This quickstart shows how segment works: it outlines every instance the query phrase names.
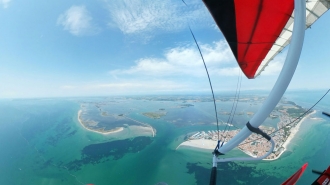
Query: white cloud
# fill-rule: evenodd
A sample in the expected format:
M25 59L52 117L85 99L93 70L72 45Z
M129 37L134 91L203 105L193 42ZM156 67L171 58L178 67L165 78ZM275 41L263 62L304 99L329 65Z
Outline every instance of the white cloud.
M233 67L219 68L215 68L210 71L212 74L216 74L218 76L237 76L239 73L241 69L237 66L238 67Z
M113 89L127 87L127 89L137 89L142 88L138 92L148 89L159 89L162 83L166 84L164 90L167 89L175 91L184 91L188 92L203 91L207 92L209 89L205 69L199 52L195 45L187 45L166 50L162 57L156 57L142 58L137 60L134 65L125 69L119 69L108 72L118 81L124 81L123 86L112 84L110 86L117 86ZM199 44L203 54L211 79L214 84L222 84L221 87L214 86L221 90L235 88L237 83L237 77L241 71L227 43L223 40L209 44ZM242 88L248 88L255 87L257 86L253 83L262 81L265 84L262 86L258 85L257 88L267 88L279 73L282 67L286 52L273 60L262 74L264 76L254 80L248 80L250 85ZM165 79L168 83L163 83ZM167 84L170 88L165 88ZM148 87L144 86L146 83ZM169 85L171 81L172 85Z
M88 35L92 35L98 33L100 29L94 25L92 23L92 18L85 6L72 6L64 13L59 16L57 22L58 25L61 25L65 28L63 29L68 31L72 34L77 36Z
M111 20L109 25L117 27L124 33L128 34L146 32L151 32L158 29L168 31L175 31L180 30L184 28L189 24L205 24L207 15L205 11L204 12L205 7L199 2L192 1L193 4L188 6L184 5L181 1L175 1L151 0L147 0L143 1L139 0L122 0L118 1L108 0L108 10L110 14Z
M143 58L136 61L134 66L132 66L128 69L118 70L114 70L110 71L110 74L117 77L120 76L134 76L173 77L185 76L187 75L196 77L205 76L205 71L203 63L200 55L198 50L195 45L190 45L192 46L178 47L167 50L164 54L162 58ZM200 45L203 55L209 71L211 74L216 75L224 76L231 75L238 75L237 67L236 63L227 43L223 41L218 41L220 42L215 42L211 45L205 44Z
M97 93L98 95L123 94L148 94L183 92L181 93L194 92L209 92L210 90L203 63L196 45L187 45L185 46L177 47L166 50L161 57L155 57L143 58L136 60L134 65L125 69L117 69L108 72L115 78L104 79L102 82L92 82L83 84L62 86L61 89L67 93L82 93L86 95L91 95ZM225 41L223 40L210 44L199 44L207 65L211 78L214 90L216 91L231 90L236 88L237 80L240 70L229 47ZM243 84L241 89L269 89L275 80L275 74L277 76L283 60L283 56L279 56L272 62L269 65L264 72L265 77L249 80L243 77L245 86Z
M11 0L0 0L0 4L2 4L3 8L8 8L9 4Z
M82 92L87 95L92 94L96 92L100 95L119 94L146 94L150 93L197 92L209 92L209 87L203 63L197 48L196 45L185 45L187 46L176 47L165 51L162 57L155 58L142 58L137 60L134 65L125 69L118 70L113 70L109 72L114 78L105 79L101 82L93 82L82 84L65 85L61 87L61 90L67 94L78 92ZM237 76L238 72L238 67L228 46L224 41L221 41L210 44L200 44L201 49L208 66L209 71L213 77L226 76Z
M283 65L283 61L273 61L268 64L268 65L261 74L262 75L277 75L281 72Z

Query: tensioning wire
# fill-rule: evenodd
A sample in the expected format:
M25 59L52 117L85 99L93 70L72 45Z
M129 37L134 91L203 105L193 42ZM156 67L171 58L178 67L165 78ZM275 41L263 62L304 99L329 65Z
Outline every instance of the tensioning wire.
M212 94L213 98L214 105L216 118L217 123L218 139L219 141L220 139L219 125L218 122L217 109L216 105L215 98L212 85L208 71L205 61L199 46L193 33L189 25L189 29L197 46L198 49L204 65L208 78Z
M224 134L226 131L226 136L225 134L224 138L227 138L228 134L228 131L230 130L230 126L227 131L227 128L228 124L232 124L230 125L234 126L233 122L233 118L234 119L237 107L240 95L241 84L242 80L242 74L240 70L239 71L238 81L237 84L236 91L233 104L232 107L229 118L228 119L225 130L224 129ZM237 128L236 125L235 127ZM222 144L224 143L223 141Z

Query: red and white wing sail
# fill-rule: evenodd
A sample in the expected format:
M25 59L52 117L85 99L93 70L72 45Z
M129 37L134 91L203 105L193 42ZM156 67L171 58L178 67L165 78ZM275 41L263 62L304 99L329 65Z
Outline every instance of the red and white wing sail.
M282 31L278 38L269 51L265 58L260 65L254 77L256 77L261 74L261 73L267 66L270 61L288 45L290 41L292 35L293 23L294 16L292 14L286 25ZM308 0L306 2L306 29L311 27L311 25L325 13L330 7L330 0L324 0L318 1L312 0L308 1Z
M224 35L239 65L243 72L248 78L253 79L261 73L272 59L288 45L291 39L292 33L294 16L293 15L294 4L293 0L208 0L203 0L205 4L208 8L218 26ZM306 28L308 28L325 12L330 8L330 0L306 0Z

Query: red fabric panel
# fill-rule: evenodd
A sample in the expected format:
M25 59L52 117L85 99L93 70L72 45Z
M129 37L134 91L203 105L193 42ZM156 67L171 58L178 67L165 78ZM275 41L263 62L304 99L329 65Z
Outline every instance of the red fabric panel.
M308 163L305 163L299 170L288 179L283 183L281 184L284 185L294 185L299 179L307 167Z
M325 172L321 175L317 181L318 184L323 185L329 185L330 183L330 165Z
M238 64L239 64L242 70L248 78L253 78L259 66L278 37L292 14L294 6L294 0L289 0L235 0L236 23L238 48L237 55Z

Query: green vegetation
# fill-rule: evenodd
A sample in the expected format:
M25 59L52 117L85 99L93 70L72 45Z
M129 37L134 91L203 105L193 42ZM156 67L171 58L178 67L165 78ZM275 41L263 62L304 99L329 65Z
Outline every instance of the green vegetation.
M298 106L292 101L282 101L283 104L289 104L294 106Z
M286 126L283 128L284 132L284 138L287 138L289 136L291 132L290 131L291 127L287 126Z
M167 114L167 112L163 111L159 111L161 112L150 112L142 113L143 115L153 119L159 119Z
M108 116L110 115L106 112L102 112L101 115L104 116Z
M298 117L306 111L306 110L301 107L301 106L297 106L293 108L289 108L288 107L287 112L291 117Z
M182 104L179 106L184 107L188 107L193 106L195 105L189 104Z

